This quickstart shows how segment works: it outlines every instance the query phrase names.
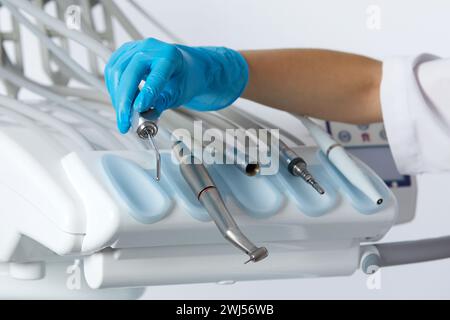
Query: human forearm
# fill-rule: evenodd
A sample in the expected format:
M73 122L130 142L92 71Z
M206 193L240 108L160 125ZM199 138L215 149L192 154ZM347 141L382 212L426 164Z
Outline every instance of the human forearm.
M356 55L322 50L301 49L246 51L241 54L233 50L222 47L193 47L170 44L153 38L125 43L115 51L105 68L105 81L117 116L118 128L123 134L129 130L132 111L144 112L152 106L159 112L182 105L195 110L204 111L218 110L231 104L240 96L263 104L299 114L331 120L358 123L367 123L381 120L379 89L381 78L381 63L375 60ZM138 89L143 78L145 82L142 88Z
M330 120L360 124L382 121L379 90L381 79L381 62L357 55L324 50L306 49L285 49L279 50L241 51L249 66L249 81L242 97L247 99L290 112Z

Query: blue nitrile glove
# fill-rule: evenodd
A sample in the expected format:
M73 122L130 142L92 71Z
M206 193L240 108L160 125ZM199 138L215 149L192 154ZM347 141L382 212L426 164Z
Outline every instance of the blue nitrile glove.
M112 55L105 68L105 75L106 85L116 112L119 131L126 134L130 126L130 120L132 108L139 112L147 111L151 106L161 112L169 108L173 108L182 105L196 110L205 111L221 109L233 103L242 93L248 80L248 66L241 54L233 50L222 47L191 47L180 45L173 45L155 39L151 38L145 40L130 42L123 45ZM141 81L145 79L145 84L139 93L138 87Z

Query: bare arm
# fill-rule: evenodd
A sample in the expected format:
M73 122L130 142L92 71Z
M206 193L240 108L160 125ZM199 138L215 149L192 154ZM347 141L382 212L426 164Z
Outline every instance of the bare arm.
M241 52L249 64L249 81L242 97L256 102L290 112L329 120L359 124L363 124L382 121L379 89L381 80L381 62L372 59L357 55L324 50L306 49L286 49L282 50L266 50Z

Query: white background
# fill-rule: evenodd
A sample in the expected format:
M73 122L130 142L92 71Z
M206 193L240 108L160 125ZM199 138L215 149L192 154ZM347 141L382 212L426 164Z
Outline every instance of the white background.
M423 52L428 52L443 56L450 56L450 2L446 0L413 1L403 0L388 1L346 0L276 0L177 0L149 1L139 0L145 8L190 45L217 45L240 49L303 47L323 48L354 52L380 58L392 55L407 55ZM149 288L143 298L154 299L195 299L199 298L238 299L358 298L365 299L408 298L450 298L450 260L384 269L381 273L381 290L368 290L366 284L367 277L358 271L352 277L245 282L229 285L208 284L156 287ZM450 175L419 176L419 194L416 218L412 223L394 228L384 240L391 241L412 239L450 234ZM36 42L28 32L23 34L26 56L26 70L28 75L40 81L46 81L36 53ZM124 1L117 1L145 36L152 36L169 40ZM367 16L366 10L370 5L378 5L381 10L381 30L371 30L366 26ZM277 114L278 124L300 133L300 126L290 118ZM123 32L118 29L118 42L129 40ZM254 107L251 103L243 102L243 106ZM32 97L30 93L23 93L22 97ZM83 60L81 53L76 60Z

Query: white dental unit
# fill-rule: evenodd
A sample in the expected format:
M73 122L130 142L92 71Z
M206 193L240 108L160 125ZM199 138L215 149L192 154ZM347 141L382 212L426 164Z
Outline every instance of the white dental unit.
M360 128L328 123L328 132L354 155L353 161L383 201L377 204L355 187L320 148L291 143L292 148L308 165L308 170L324 190L322 195L298 177L291 175L281 162L277 175L246 175L235 165L212 165L206 167L228 210L246 237L269 250L268 258L254 263L243 264L248 258L224 238L181 174L177 164L171 160L171 143L160 133L155 138L161 150L161 181L155 181L155 152L134 135L121 135L116 131L114 111L103 92L95 92L101 73L97 58L103 53L89 45L90 77L80 71L76 73L47 46L42 45L44 68L57 86L39 85L24 77L20 47L20 29L25 24L12 14L12 29L0 31L0 76L10 97L0 96L0 182L0 298L138 298L146 286L159 285L350 275L360 268L367 273L374 273L379 267L404 263L383 255L383 246L374 246L395 224L411 220L414 212L415 182L411 177L396 176L393 160L385 156L390 152L381 134L369 143L357 143L341 132L360 134L373 130L382 132L380 127ZM140 36L113 1L2 1L1 11L24 12L36 18L41 33L50 39L57 36L63 39L60 49L69 36L55 33L55 21L44 23L46 6L53 2L62 20L68 7L75 4L87 11L99 5L105 13L106 32L97 33L91 17L81 22L92 42L114 45L111 17L117 19L133 38ZM31 90L44 97L45 101L15 101L19 88ZM66 86L71 76L85 83L92 89L73 89ZM373 165L374 156L386 161L374 171L357 157ZM166 122L176 118L176 112L168 111L162 117L161 130ZM443 252L431 250L422 260L441 258ZM16 50L3 50L6 43ZM67 28L69 34L82 33Z

